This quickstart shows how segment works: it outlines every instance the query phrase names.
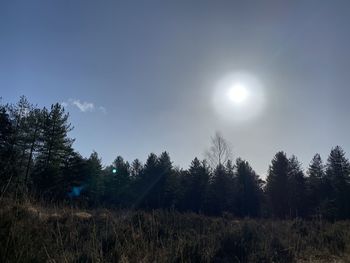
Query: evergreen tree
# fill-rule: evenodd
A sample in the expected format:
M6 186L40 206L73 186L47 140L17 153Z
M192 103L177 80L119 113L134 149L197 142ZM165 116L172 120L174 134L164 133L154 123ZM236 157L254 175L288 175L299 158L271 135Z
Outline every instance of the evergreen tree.
M106 197L106 202L110 203L119 207L124 207L130 203L131 194L130 191L130 168L129 163L125 161L121 156L118 156L113 163L112 167L107 167L106 170L105 186L106 192L105 191Z
M306 204L306 192L305 177L300 164L296 157L294 155L289 159L288 170L288 193L289 215L292 217L301 217L305 216L307 207Z
M39 109L35 108L36 109L31 110L28 115L28 119L27 123L28 123L27 131L28 135L27 138L28 148L29 146L28 152L28 156L26 161L25 176L25 184L27 185L28 183L31 170L33 164L33 160L36 156L37 150L39 145L41 132L41 128L44 120L43 116L43 112Z
M0 191L1 189L0 195L5 190L6 186L9 182L10 176L7 170L8 166L10 163L10 157L12 153L12 140L14 129L8 112L5 106L0 105Z
M350 198L350 165L348 160L345 156L345 153L341 147L337 146L333 148L329 156L327 164L326 175L327 180L330 184L330 190L329 197L332 202L334 202L335 214L334 213L335 218L340 219L344 219L350 216L350 206L349 202Z
M0 154L2 154L0 165L1 166L2 182L6 182L6 188L10 187L12 191L14 187L24 189L27 185L27 179L29 171L29 165L32 161L32 157L34 149L33 144L33 114L41 110L39 110L33 107L23 95L16 105L13 104L1 105L1 134L2 134ZM34 139L36 143L37 138Z
M68 123L69 114L66 114L63 108L60 104L57 103L51 106L51 110L43 109L43 119L44 117L40 142L38 149L39 153L36 159L36 164L35 169L34 180L37 191L53 198L55 190L57 190L62 182L63 178L62 169L68 156L72 153L72 147L73 140L68 137L68 133L72 130L70 122Z
M136 204L143 208L150 209L157 208L158 202L157 196L156 185L160 179L158 168L158 160L157 156L152 152L148 157L141 176L138 182L139 187L140 185L139 193Z
M87 173L86 192L87 200L90 205L96 205L100 202L102 197L104 193L104 190L102 174L102 162L98 155L98 153L94 151L90 156L86 163L87 167Z
M230 196L229 209L233 214L238 216L241 215L240 199L239 194L238 187L237 174L235 168L236 168L232 161L229 159L226 163L225 167L226 173L227 181L230 182L230 190L229 188Z
M270 206L272 214L277 217L281 218L285 218L289 214L288 203L288 165L289 163L285 153L283 152L278 152L275 156L269 168L266 187L266 193Z
M134 180L136 180L141 176L143 168L143 166L139 159L136 159L132 162L131 167L131 175Z
M135 207L139 205L139 200L140 194L142 191L141 179L142 177L144 167L143 166L139 159L135 159L132 163L130 167L130 199L132 203L132 207Z
M233 211L233 198L234 200L233 183L232 178L228 174L226 168L221 164L219 164L214 171L211 180L210 188L210 192L208 198L208 213L215 215L219 215L223 212L228 212Z
M28 140L28 135L27 130L28 126L27 119L29 113L33 107L23 95L16 105L7 105L7 109L9 113L13 128L13 132L10 141L10 145L11 145L9 154L7 164L4 170L10 177L11 183L16 186L23 185L24 181L24 163L27 158Z
M65 199L69 197L81 200L81 194L85 191L86 185L88 178L88 168L87 161L78 153L72 150L69 154L68 152L64 162L64 166L61 169L61 177L60 186L55 189L55 194L56 198L61 199Z
M176 195L177 201L177 205L176 207L178 210L183 212L191 210L192 204L190 198L189 200L191 183L190 180L189 172L190 171L177 168L175 168L174 171L178 179L178 183L177 196Z
M323 199L325 195L325 168L320 155L316 154L313 158L309 166L307 174L308 174L307 183L307 195L309 202L310 211L311 215L320 214L320 206Z
M258 177L247 161L243 161L242 159L238 158L236 162L236 186L237 184L236 190L237 202L236 202L238 210L238 215L242 217L248 216L251 217L256 217L260 215L260 211L262 192L259 183L259 179Z
M173 167L170 158L169 154L167 152L163 152L160 156L158 160L158 167L159 179L156 184L154 188L158 199L156 207L167 208L172 208L175 206L177 179L173 171Z
M142 207L149 209L166 208L174 207L176 199L176 189L178 182L172 167L172 164L169 156L167 152L163 152L159 158L153 153L150 154L147 160L141 175L137 181L138 188L139 194L136 203Z
M200 162L196 157L192 162L187 176L188 184L187 188L186 199L188 204L187 208L194 212L198 212L203 211L206 199L209 183L210 172L208 167L205 162Z

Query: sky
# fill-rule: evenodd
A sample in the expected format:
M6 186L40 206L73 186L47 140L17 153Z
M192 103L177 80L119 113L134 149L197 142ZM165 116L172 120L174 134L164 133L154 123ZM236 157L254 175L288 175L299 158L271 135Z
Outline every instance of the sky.
M265 178L271 160L276 152L282 150L289 155L295 154L306 168L315 153L320 153L325 160L333 146L340 145L349 152L350 73L350 2L346 0L274 1L203 1L188 0L168 1L150 1L30 0L0 0L0 94L4 102L15 102L24 94L31 102L40 106L48 106L56 102L62 103L70 113L70 120L75 128L70 135L75 138L74 148L86 157L95 149L103 159L103 163L109 164L119 155L130 161L139 157L144 163L149 153L169 152L174 164L186 169L195 157L204 158L204 153L210 144L210 139L218 130L231 144L234 157L246 158L259 174ZM249 76L258 83L265 103L251 117L248 111L257 107L253 100L240 110L240 120L216 110L222 106L214 102L223 79L234 74ZM248 82L246 89L254 93Z

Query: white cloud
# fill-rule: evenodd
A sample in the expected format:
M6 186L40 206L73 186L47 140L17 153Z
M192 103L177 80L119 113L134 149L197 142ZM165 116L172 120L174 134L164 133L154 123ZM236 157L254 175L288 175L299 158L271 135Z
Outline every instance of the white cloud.
M104 114L108 113L107 112L107 110L105 107L101 106L95 106L95 104L91 102L83 101L78 100L80 99L73 99L71 98L67 101L61 102L61 105L66 108L67 108L70 106L76 107L77 108L82 112L93 112L98 110L98 111L103 113Z
M89 102L80 102L80 100L73 100L72 103L72 105L76 106L81 112L91 112L95 110L95 107L93 103Z

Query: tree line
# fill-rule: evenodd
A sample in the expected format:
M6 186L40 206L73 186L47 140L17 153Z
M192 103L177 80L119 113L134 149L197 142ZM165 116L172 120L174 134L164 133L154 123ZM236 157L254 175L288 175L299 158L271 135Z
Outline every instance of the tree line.
M1 198L8 195L29 193L39 199L47 201L70 202L92 207L101 206L150 210L155 209L172 209L183 212L192 212L213 215L231 214L237 217L309 218L320 217L332 220L350 219L350 165L343 149L337 146L332 149L325 164L319 154L315 154L305 174L297 157L293 155L289 157L282 150L274 156L269 167L266 181L262 180L246 160L239 158L232 160L227 142L218 133L212 139L212 145L208 153L208 161L195 158L188 169L175 168L168 153L164 152L158 156L152 152L144 164L136 158L131 164L119 155L111 165L104 167L97 153L93 152L89 158L84 158L72 147L74 140L68 137L72 127L69 121L69 115L61 104L57 103L48 108L39 108L31 104L24 96L15 104L0 104L0 184Z

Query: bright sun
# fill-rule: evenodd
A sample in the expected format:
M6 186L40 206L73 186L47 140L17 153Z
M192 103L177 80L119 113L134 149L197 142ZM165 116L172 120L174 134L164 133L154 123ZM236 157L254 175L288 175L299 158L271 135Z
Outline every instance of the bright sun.
M233 121L242 121L249 120L258 115L263 111L266 102L265 97L264 87L258 78L252 74L245 72L233 72L223 76L216 84L215 87L212 100L214 108L220 117L230 122Z
M241 104L245 102L247 99L249 94L247 88L241 84L234 84L233 87L228 90L228 96L231 101L237 104Z

